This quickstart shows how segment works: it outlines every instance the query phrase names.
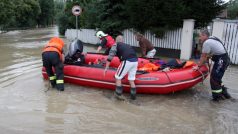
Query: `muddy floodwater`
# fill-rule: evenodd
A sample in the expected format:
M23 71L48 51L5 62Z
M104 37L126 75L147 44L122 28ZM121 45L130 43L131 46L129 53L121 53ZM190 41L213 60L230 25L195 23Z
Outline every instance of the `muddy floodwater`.
M41 56L41 51L43 47L51 37L58 36L57 27L50 28L18 31L13 31L0 34L0 133L3 134L238 134L238 101L234 100L227 100L217 103L211 101L211 95L209 83L209 77L203 82L190 89L166 95L152 95L142 94L138 95L136 102L118 101L112 97L113 91L70 84L65 84L65 92L59 92L55 89L51 89L46 92L49 83L42 79L41 70L42 65ZM238 99L238 66L230 66L223 79L226 86L229 86L229 91L234 98ZM95 46L84 46L84 52L88 52L96 51ZM70 43L65 38L65 43ZM129 99L129 94L124 95Z

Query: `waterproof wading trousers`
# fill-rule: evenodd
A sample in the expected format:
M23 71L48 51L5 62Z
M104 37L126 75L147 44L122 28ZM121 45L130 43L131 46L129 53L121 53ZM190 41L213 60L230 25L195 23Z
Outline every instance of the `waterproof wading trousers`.
M211 72L210 81L211 88L212 90L213 98L215 99L221 95L223 91L222 86L222 78L228 65L228 59L227 55L223 54L224 55L219 55L213 56L212 60L215 62L213 68Z
M46 51L48 52L44 52L42 55L43 62L43 66L45 67L47 74L51 83L52 87L56 87L58 91L64 91L64 79L63 81L64 76L63 69L63 65L62 61L61 61L58 53L56 52ZM53 66L55 70L55 74L54 75L53 68L52 68Z

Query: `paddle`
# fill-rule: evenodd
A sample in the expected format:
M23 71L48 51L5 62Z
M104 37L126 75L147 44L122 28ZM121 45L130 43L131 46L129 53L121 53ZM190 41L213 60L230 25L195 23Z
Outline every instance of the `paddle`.
M87 52L87 54L97 54L101 55L105 55L107 54L101 53L91 52Z
M139 58L151 60L160 60L162 59L155 57L156 58L151 58L141 57L137 57Z

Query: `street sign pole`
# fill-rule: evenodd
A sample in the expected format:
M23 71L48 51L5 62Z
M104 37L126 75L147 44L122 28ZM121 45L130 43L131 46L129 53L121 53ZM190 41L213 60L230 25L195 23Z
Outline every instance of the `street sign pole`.
M76 16L76 39L78 39L78 16Z
M81 9L79 5L76 5L72 7L72 11L73 15L77 16L76 17L76 39L78 39L78 17L81 13Z

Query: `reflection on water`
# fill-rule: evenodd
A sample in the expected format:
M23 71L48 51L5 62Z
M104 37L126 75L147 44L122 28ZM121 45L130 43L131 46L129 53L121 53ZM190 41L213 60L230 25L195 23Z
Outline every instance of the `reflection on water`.
M217 103L210 101L210 89L208 79L191 89L172 94L164 95L147 95L139 94L136 102L132 103L128 101L118 101L112 97L113 91L68 84L65 85L66 90L63 92L59 92L53 89L49 89L49 82L42 79L41 72L42 61L41 60L41 51L45 43L53 36L57 36L57 30L54 26L53 28L30 30L16 31L0 34L0 106L0 125L1 133L22 134L29 134L33 132L38 134L64 133L68 134L89 133L98 134L105 133L146 134L165 134L170 133L179 134L183 133L188 134L192 133L199 134L234 134L238 133L238 105L236 101L228 100ZM237 77L238 68L234 66L228 69L224 77L224 82L230 89L231 94L234 98L238 98ZM84 46L85 51L95 51L96 47ZM129 99L129 93L125 96Z

